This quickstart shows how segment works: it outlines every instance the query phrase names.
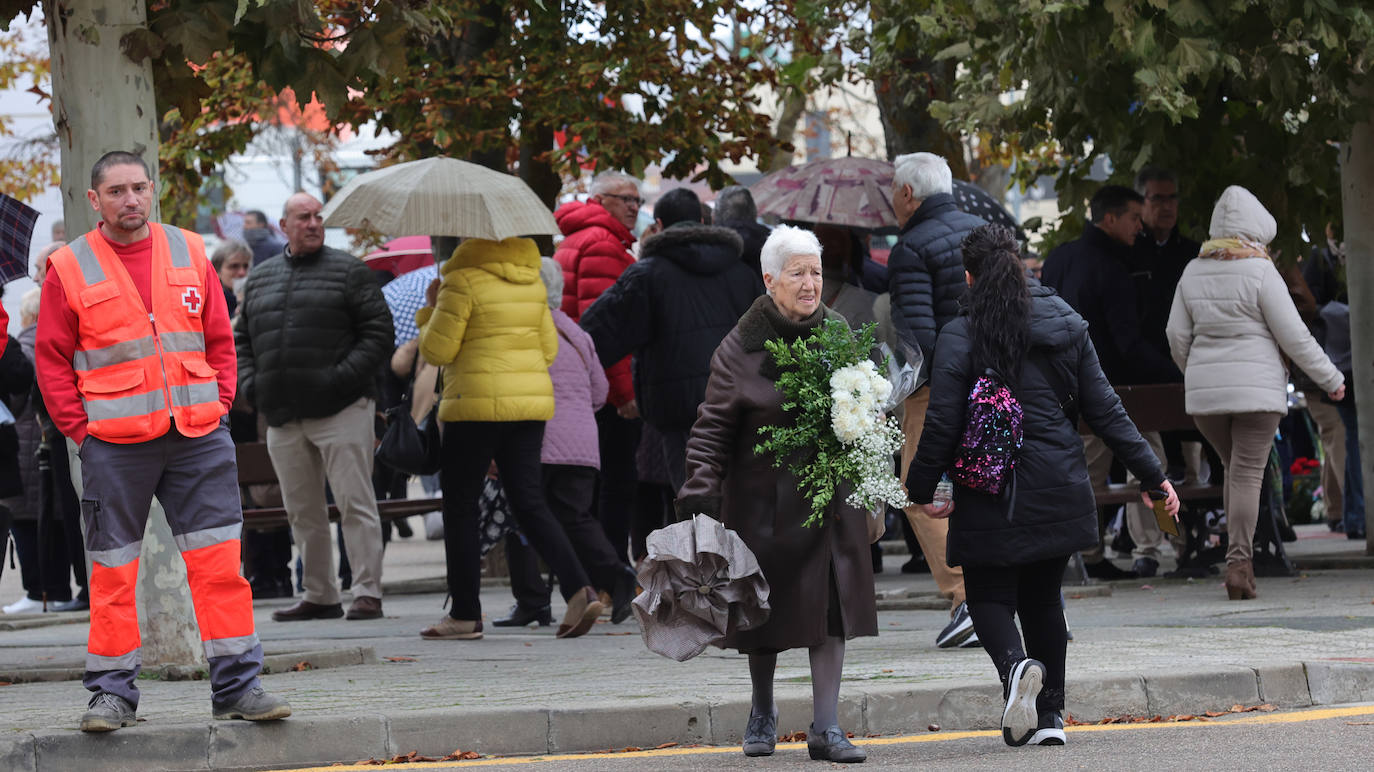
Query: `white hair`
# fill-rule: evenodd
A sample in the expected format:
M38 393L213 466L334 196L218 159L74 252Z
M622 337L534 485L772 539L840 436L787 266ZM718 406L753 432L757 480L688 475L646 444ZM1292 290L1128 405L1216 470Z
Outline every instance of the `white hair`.
M762 273L777 277L792 258L813 255L819 258L822 252L821 245L813 232L802 228L784 225L779 225L770 233L761 250L760 260Z
M40 304L41 288L35 287L25 292L21 299L20 304L21 324L31 319L36 322L40 309Z
M610 192L614 189L625 184L633 185L638 195L640 191L640 180L624 172L618 171L607 171L595 176L591 182L589 191L592 196Z
M565 280L561 265L553 258L545 256L541 258L540 277L546 287L548 304L551 309L559 309L562 305Z
M924 152L898 155L894 163L895 168L894 181L898 186L911 186L913 199L923 200L935 194L952 192L952 174L948 164L944 158L935 154Z

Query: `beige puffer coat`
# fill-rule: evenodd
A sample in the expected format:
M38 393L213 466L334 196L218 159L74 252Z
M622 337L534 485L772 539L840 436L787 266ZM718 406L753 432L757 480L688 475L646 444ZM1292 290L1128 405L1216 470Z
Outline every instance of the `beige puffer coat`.
M1166 331L1174 361L1185 374L1186 410L1191 416L1259 412L1287 413L1287 376L1283 355L1287 355L1327 393L1343 385L1343 378L1305 327L1274 264L1263 254L1237 259L1209 258L1204 244L1204 255L1188 263L1176 291ZM1274 220L1253 195L1241 187L1227 187L1215 207L1209 235L1214 239L1243 239L1267 244L1275 234Z

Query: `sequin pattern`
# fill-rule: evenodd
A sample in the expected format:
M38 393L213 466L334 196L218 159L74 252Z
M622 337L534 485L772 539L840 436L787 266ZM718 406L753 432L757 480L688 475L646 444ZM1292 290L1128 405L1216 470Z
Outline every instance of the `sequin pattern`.
M1006 384L993 375L983 375L975 382L968 397L966 423L953 466L948 473L951 480L964 487L990 494L1000 494L1011 477L1023 440L1023 409Z

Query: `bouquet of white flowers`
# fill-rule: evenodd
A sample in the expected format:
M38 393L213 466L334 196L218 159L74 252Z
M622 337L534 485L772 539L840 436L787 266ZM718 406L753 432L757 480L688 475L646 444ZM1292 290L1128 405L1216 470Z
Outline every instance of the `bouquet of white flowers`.
M786 463L812 507L804 526L820 525L836 489L843 484L852 489L845 503L872 512L884 503L902 507L908 504L903 486L893 472L893 457L905 439L895 418L884 415L882 408L893 388L869 357L874 347L874 325L868 325L856 336L843 322L828 319L809 336L789 344L777 339L765 344L781 372L777 385L784 395L783 411L797 412L794 426L762 426L756 453L772 452L776 468Z

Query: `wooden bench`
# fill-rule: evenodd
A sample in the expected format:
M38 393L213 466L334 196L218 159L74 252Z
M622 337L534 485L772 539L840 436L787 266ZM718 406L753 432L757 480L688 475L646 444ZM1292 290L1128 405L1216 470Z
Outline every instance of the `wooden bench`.
M1127 413L1140 432L1191 431L1197 429L1193 419L1186 411L1183 384L1116 386L1117 392ZM1098 506L1115 506L1139 501L1139 484L1109 484L1093 489ZM1212 484L1175 484L1174 488L1181 501L1222 499L1223 486ZM1080 434L1092 433L1085 423L1080 423Z
M280 484L278 480L265 443L241 443L236 445L239 486ZM417 498L413 499L386 499L376 501L381 519L387 520L422 514L441 509L442 498ZM243 512L245 529L269 529L288 525L285 507L245 507ZM339 513L335 505L329 505L329 520L338 521Z

